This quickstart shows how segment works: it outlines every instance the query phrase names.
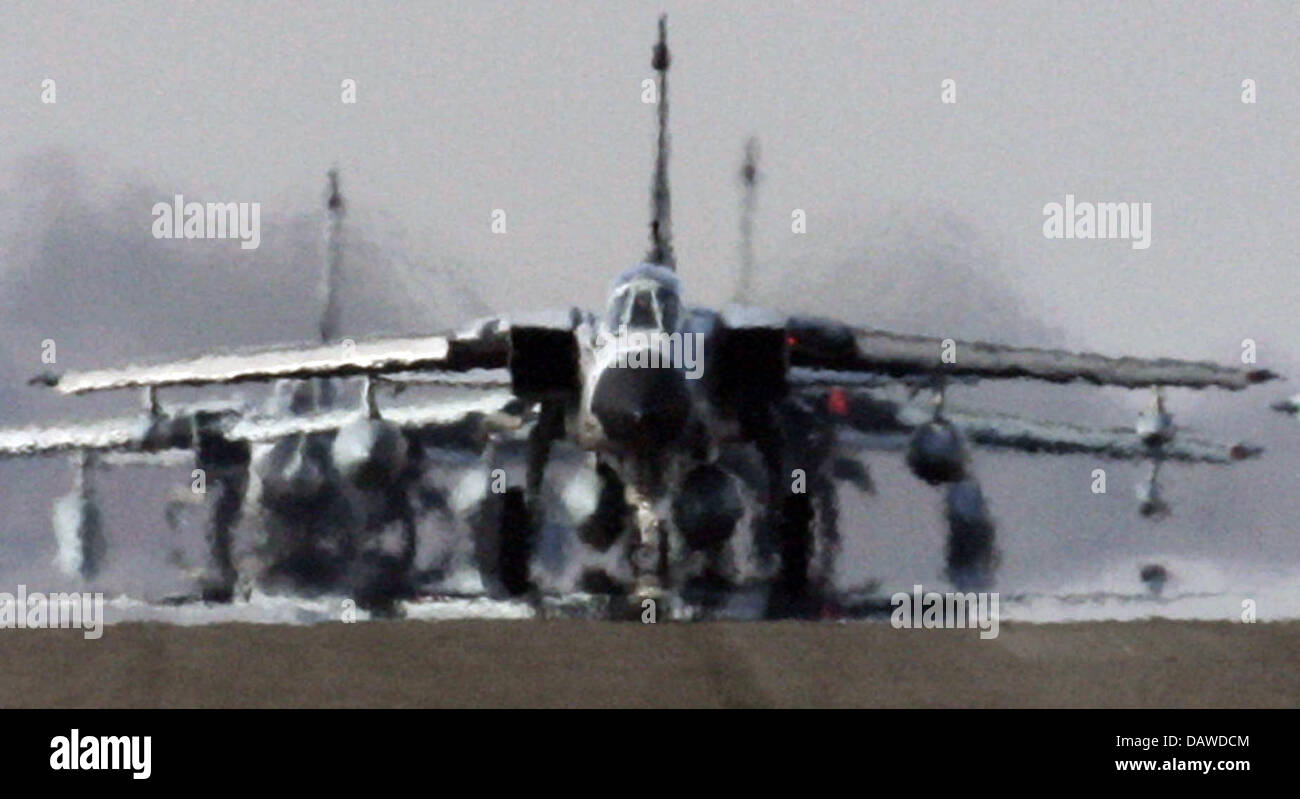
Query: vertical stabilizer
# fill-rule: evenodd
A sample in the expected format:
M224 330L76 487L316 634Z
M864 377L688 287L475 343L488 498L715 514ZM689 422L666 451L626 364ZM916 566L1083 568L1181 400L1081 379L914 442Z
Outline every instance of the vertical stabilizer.
M341 326L340 288L342 263L342 225L345 209L339 186L338 169L331 169L328 174L329 183L326 203L325 242L324 289L325 295L319 330L322 343L329 343L338 339Z
M755 261L753 238L754 217L756 212L758 171L758 141L752 137L746 144L745 157L740 173L742 188L740 259L740 272L736 294L736 302L744 304L753 303Z
M656 70L658 77L658 134L655 170L652 188L651 246L645 259L649 262L662 265L675 270L675 255L672 248L670 194L667 169L668 165L669 145L667 126L668 100L667 87L667 73L670 63L670 55L666 41L666 16L661 16L659 23L659 38L653 50L652 67Z

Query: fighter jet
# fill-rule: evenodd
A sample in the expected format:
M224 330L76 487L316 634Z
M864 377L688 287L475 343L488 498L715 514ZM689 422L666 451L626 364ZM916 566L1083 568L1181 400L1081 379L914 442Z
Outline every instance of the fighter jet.
M152 386L145 389L142 415L90 424L0 431L0 458L69 454L74 464L74 490L55 504L53 516L60 565L66 573L95 577L109 545L96 487L97 472L116 467L193 467L194 483L178 489L166 515L171 525L182 525L187 508L202 507L207 554L196 597L208 601L230 601L240 577L234 545L235 530L243 517L256 523L255 572L260 587L310 593L342 589L355 596L363 607L382 611L413 590L416 520L426 513L448 514L444 496L422 478L446 454L480 458L495 436L507 434L525 421L512 397L505 391L481 391L474 397L418 407L394 406L379 413L374 383L365 378L314 377L278 380L263 407L238 398L164 406ZM354 342L340 337L342 309L338 291L342 267L341 233L344 209L337 171L331 169L326 200L324 298L319 328L320 346L332 352L351 348ZM350 391L358 397L351 405L344 400Z
M817 484L817 490L808 492L815 506L814 548L819 562L811 566L823 584L829 583L839 544L835 481L844 481L870 493L872 484L861 459L865 451L905 451L907 465L916 477L929 485L941 486L949 532L946 546L947 576L961 589L988 587L997 558L994 523L969 457L968 446L1030 453L1089 455L1109 459L1150 461L1148 480L1137 487L1140 515L1155 521L1171 513L1158 482L1163 462L1224 464L1258 456L1263 450L1246 444L1226 445L1186 435L1176 436L1171 414L1166 411L1162 388L1156 385L1150 406L1140 414L1133 428L1098 429L971 410L945 410L946 385L974 380L951 378L942 372L896 379L868 373L851 376L842 371L797 369L791 371L791 382L801 387L784 406L791 447ZM752 298L755 270L753 227L759 173L757 140L748 141L739 175L744 189L741 206L739 279L735 296L741 304ZM900 382L908 385L909 401L887 395L887 385Z
M658 79L657 144L651 195L650 247L642 259L614 277L604 311L570 310L473 321L457 333L223 353L163 364L46 375L39 381L64 394L143 388L152 404L159 389L285 380L314 381L358 377L367 383L354 446L361 464L378 464L376 484L386 487L403 462L395 430L455 422L498 402L489 412L513 414L526 456L524 476L503 487L493 552L480 566L510 595L533 592L530 566L546 512L544 482L556 446L576 446L594 462L596 502L590 516L578 524L577 536L595 552L625 551L625 570L596 571L583 581L644 601L683 592L699 584L730 584L742 578L726 560L746 519L759 561L771 563L769 610L772 615L806 612L826 589L832 565L817 562L833 551L834 480L870 487L865 472L845 466L855 448L906 449L908 466L925 482L944 487L950 530L947 546L949 574L959 586L987 584L995 562L993 523L969 462L966 443L1040 452L1087 452L1108 457L1226 462L1256 454L1257 450L1126 430L1095 430L949 410L944 400L948 386L967 381L1020 379L1140 388L1166 386L1239 390L1274 377L1270 372L1178 360L1104 356L898 334L829 319L789 316L738 304L719 310L689 305L673 247L668 168L669 150L667 76L671 63L663 17L651 62ZM247 441L308 440L314 431L342 429L336 411L307 407L301 414L184 416L189 448L229 471L232 497L248 469ZM476 394L471 407L440 399L395 412L373 400L378 384L452 383ZM912 392L912 400L890 399L891 386ZM147 451L138 435L127 448Z

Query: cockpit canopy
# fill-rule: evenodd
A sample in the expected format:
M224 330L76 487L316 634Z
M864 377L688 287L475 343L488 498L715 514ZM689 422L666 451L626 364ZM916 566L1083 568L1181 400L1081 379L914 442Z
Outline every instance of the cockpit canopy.
M662 266L651 264L642 264L618 276L613 285L605 324L611 330L617 330L625 326L629 329L655 329L671 332L677 329L680 313L680 282L673 272Z

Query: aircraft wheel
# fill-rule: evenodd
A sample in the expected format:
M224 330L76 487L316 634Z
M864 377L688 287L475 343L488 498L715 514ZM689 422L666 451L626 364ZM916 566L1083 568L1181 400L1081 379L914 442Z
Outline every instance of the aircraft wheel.
M522 488L512 487L505 492L498 522L497 576L506 592L512 596L519 596L528 592L531 587L530 565L533 542L532 521Z
M398 601L414 595L414 566L416 542L413 519L406 518L390 524L387 529L371 532L363 546L359 547L351 571L353 590L358 606L368 610L377 616L395 616L399 614Z
M814 512L811 498L806 492L786 495L775 519L777 548L780 560L779 570L769 598L768 616L776 618L798 616L806 613L811 599L809 569L812 560Z
M606 463L599 463L597 467L600 488L596 510L578 529L578 538L584 543L601 552L606 552L621 538L631 524L631 509L625 498L625 488L616 471Z
M993 584L998 558L995 542L995 527L977 482L969 480L949 485L946 498L949 531L946 544L947 577L959 591L984 590Z
M360 553L353 567L353 594L358 607L368 610L376 617L388 617L397 615L398 608L397 601L408 593L406 589L409 576L402 557L380 551Z

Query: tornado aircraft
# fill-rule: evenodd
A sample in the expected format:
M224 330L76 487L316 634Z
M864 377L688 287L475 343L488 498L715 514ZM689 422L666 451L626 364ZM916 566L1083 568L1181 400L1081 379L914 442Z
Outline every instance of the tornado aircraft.
M963 591L993 584L998 556L995 525L970 455L971 447L1148 461L1153 470L1140 511L1155 518L1168 508L1156 480L1163 462L1225 464L1259 455L1257 447L1204 440L1178 434L1165 407L1163 387L1239 391L1275 376L1265 370L1162 358L1116 357L902 334L830 319L786 315L748 305L751 248L747 239L738 302L720 310L692 305L673 245L669 166L667 27L661 17L651 63L658 80L657 128L648 251L628 268L616 269L603 310L574 308L473 321L450 333L404 338L340 339L337 299L328 295L319 340L309 345L209 354L176 362L38 376L35 382L65 395L132 389L143 391L146 406L139 418L54 428L0 431L0 457L71 453L77 468L77 487L57 505L56 521L66 565L89 575L105 546L105 523L95 506L93 473L104 466L189 457L205 475L209 565L201 584L204 598L229 601L242 574L230 555L230 530L240 514L261 514L262 579L345 589L375 608L417 591L415 522L421 514L444 514L467 530L485 591L513 597L535 597L537 564L549 524L559 515L591 557L580 588L634 600L711 601L742 585L763 584L768 615L820 614L833 598L839 539L836 491L874 489L862 459L869 452L899 452L915 476L936 489L948 521L945 551L948 578ZM1089 428L953 407L947 395L968 382L1022 380L1151 390L1154 403L1133 428ZM165 407L158 392L181 386L237 386L252 383L279 384L279 401L261 409L235 403ZM553 487L557 453L577 457L586 504ZM741 173L746 192L741 229L749 230L758 175L756 146L750 145ZM339 225L343 203L332 177L327 218ZM451 486L429 476L452 460L461 467ZM437 396L411 401L412 388L434 388ZM342 401L344 384L356 387L356 401ZM483 489L463 491L471 473Z

